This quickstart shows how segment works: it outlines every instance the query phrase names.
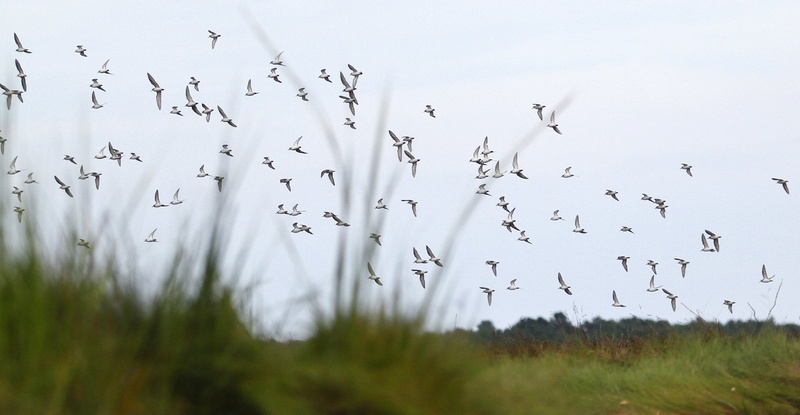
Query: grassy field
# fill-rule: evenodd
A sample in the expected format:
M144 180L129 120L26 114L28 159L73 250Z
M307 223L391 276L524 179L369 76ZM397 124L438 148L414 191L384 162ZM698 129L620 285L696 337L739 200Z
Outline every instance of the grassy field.
M53 264L43 260L32 244L23 252L11 253L2 243L0 255L0 414L537 414L800 414L800 340L767 325L757 333L730 337L712 330L641 341L625 340L545 346L526 341L500 347L483 343L471 333L426 334L421 321L398 318L391 312L366 314L354 305L342 307L338 315L318 321L312 337L303 341L277 342L254 335L246 319L246 299L222 283L214 249L205 254L205 266L200 275L190 275L179 262L154 299L146 299L126 282L135 280L110 264L97 266L88 250Z

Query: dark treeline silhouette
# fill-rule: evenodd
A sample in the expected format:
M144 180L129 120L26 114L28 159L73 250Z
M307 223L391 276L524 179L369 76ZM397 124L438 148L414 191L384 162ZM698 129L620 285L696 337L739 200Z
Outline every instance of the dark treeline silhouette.
M582 321L578 324L574 325L564 313L558 311L550 318L523 318L511 327L504 329L497 329L491 321L486 320L477 325L477 330L465 334L485 345L511 353L534 354L540 350L577 345L592 347L601 347L612 345L631 347L657 344L666 341L691 335L715 338L720 337L740 337L756 335L763 330L775 330L784 332L793 337L800 337L800 326L793 324L776 324L772 319L764 320L730 321L726 323L710 322L698 317L693 321L682 324L671 324L667 321L642 319L634 317L617 320L607 320L597 317L590 321Z

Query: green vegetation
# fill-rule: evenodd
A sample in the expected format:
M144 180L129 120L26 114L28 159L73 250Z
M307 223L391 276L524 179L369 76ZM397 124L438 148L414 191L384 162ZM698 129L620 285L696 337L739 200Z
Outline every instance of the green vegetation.
M524 319L510 329L498 332L486 321L475 332L425 333L422 321L399 317L392 311L365 313L356 305L343 306L334 317L319 320L313 336L305 341L277 342L257 336L244 318L246 301L224 283L217 266L214 244L202 259L206 263L198 276L188 271L190 259L179 257L154 298L144 298L131 282L136 280L109 263L98 266L89 251L82 249L56 263L47 262L31 242L25 250L12 252L2 241L0 255L0 414L19 414L539 414L685 414L785 414L800 413L800 342L795 325L778 327L771 323L742 323L738 330L699 321L685 327L644 321L605 322L599 319L575 328L560 312L550 320Z

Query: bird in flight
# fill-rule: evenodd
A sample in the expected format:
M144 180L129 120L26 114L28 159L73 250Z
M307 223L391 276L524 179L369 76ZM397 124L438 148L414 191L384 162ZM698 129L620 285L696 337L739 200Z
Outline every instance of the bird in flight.
M236 125L231 118L227 116L223 109L219 106L217 106L217 109L222 118L221 121L222 122L226 123L233 127L237 127Z
M510 212L508 208L509 203L505 200L505 196L500 196L499 201L499 202L495 205L500 207L503 209L507 212Z
M258 94L258 92L254 92L252 88L252 79L249 79L246 87L247 91L245 95L248 96L253 96L257 94Z
M155 191L154 200L155 202L153 206L152 207L156 208L167 207L170 206L162 203L161 203L160 199L159 192L158 190Z
M270 63L271 65L280 66L285 66L282 61L281 58L283 52L282 50Z
M711 231L705 229L705 233L709 235L709 240L710 238L713 242L716 252L720 252L720 244L719 240L722 237L718 235Z
M661 286L656 287L655 284L654 279L655 275L652 275L650 280L649 287L647 290L649 292L657 292L660 287L661 289Z
M518 167L518 153L515 153L515 154L512 161L512 169L509 173L516 175L521 178L524 179L529 179L523 174L523 170Z
M92 95L91 98L93 105L92 104L92 109L99 109L103 107L104 105L98 103L95 91L92 91Z
M685 163L681 163L681 169L685 171L686 172L688 176L692 177L692 175L691 168L694 167L690 165Z
M28 53L28 54L32 53L31 51L23 46L17 34L15 32L14 35L14 40L17 46L17 47L16 51L22 53Z
M709 247L705 234L701 233L701 241L703 245L703 248L700 250L703 252L715 252L715 249Z
M193 100L190 93L189 87L187 84L185 91L185 96L187 100L187 104L184 106L189 107L198 115L201 116L203 115L199 109L197 108L198 104L198 103Z
M199 178L210 176L204 170L204 165L201 165L199 169L199 172L197 176Z
M56 182L60 185L60 189L65 191L68 196L72 198L73 194L71 193L70 186L67 185L56 176L54 176Z
M279 179L279 182L286 185L287 189L291 192L291 178L281 178L283 179Z
M479 288L483 290L483 293L487 294L487 297L488 305L491 306L492 300L492 293L496 290L485 287L481 287Z
M370 239L373 239L380 247L381 245L380 239L381 235L382 234L375 233L371 233L370 235Z
M429 260L427 261L431 262L440 267L443 267L443 265L440 258L436 257L433 252L431 248L427 245L426 244L426 249L428 256L429 254Z
M108 63L110 60L109 58L107 61L106 60L99 71L98 69L98 73L110 75L112 75L107 67Z
M23 211L24 213L25 209L18 206L17 205L14 209L14 212L17 213L19 223L21 223L22 219Z
M410 159L407 161L412 167L412 177L415 177L417 169L417 165L420 160L420 159L415 158L412 153L407 150L404 150L404 154Z
M379 276L377 276L372 267L370 263L368 261L368 265L369 279L374 281L377 285L381 286L383 285L381 281Z
M16 162L18 158L18 156L15 156L10 165L10 167L7 173L9 175L13 175L18 173L22 170L18 170L16 167Z
M579 220L579 215L576 215L575 222L575 229L572 231L576 233L586 234L587 232L586 230L581 227Z
M535 103L534 102L532 110L533 109L537 110L537 115L539 116L540 120L543 120L543 114L542 112L545 107L545 105Z
M435 118L434 111L436 110L430 105L426 105L424 112L428 114L433 118Z
M206 117L206 121L209 122L210 122L210 118L211 114L214 110L214 109L209 107L204 103L202 103L201 106L203 107L202 114L204 114Z
M619 256L618 255L617 260L620 260L623 267L626 272L628 272L627 260L631 258L627 256L622 255L624 256Z
M327 82L332 83L331 79L330 81L330 76L326 71L326 69L321 69L321 72L318 78L322 79Z
M412 206L411 207L414 217L417 217L417 211L416 207L418 203L419 202L409 199L404 199L400 201L402 201L407 203Z
M733 306L735 303L736 302L725 299L723 303L723 305L727 306L731 315L733 312Z
M493 276L497 276L497 266L499 263L498 261L492 260L487 260L485 263L488 265L490 265L492 272L495 275Z
M268 77L269 78L273 79L274 81L278 83L282 83L279 78L279 74L277 72L277 68L272 68Z
M155 239L154 235L157 230L157 228L156 228L149 234L145 240L145 242L157 242L156 237Z
M762 265L762 278L760 282L764 283L768 283L772 282L775 275L769 276L766 270L766 269L765 265Z
M555 121L555 111L553 111L550 117L550 121L547 127L552 128L554 131L560 135L562 134L559 129L558 125Z
M150 73L147 73L148 79L153 86L152 91L156 93L156 101L157 107L160 111L161 109L162 95L162 91L164 91L164 87L162 89Z
M615 290L612 290L612 296L613 302L612 306L615 307L625 307L625 305L621 304L619 301Z
M412 252L415 258L414 263L420 264L424 264L428 262L428 260L422 258L415 247L412 247Z
M298 89L298 94L297 92L296 96L301 98L304 101L309 101L307 98L308 93L306 92L304 87L302 87Z
M393 145L397 150L398 161L402 162L403 148L402 148L405 143L404 141L399 139L391 130L388 130L390 136L393 140L394 141Z
M678 296L673 294L669 291L666 289L662 288L662 290L666 295L667 293L667 298L670 299L673 311L676 311L676 301L678 297Z
M678 263L681 267L681 273L683 278L685 278L685 275L687 266L690 262L680 258L674 258L674 260L678 261Z
M788 180L778 178L773 178L771 179L777 182L775 183L782 185L783 188L787 195L788 193L789 195Z
M92 88L95 88L103 91L105 92L107 91L103 88L102 84L99 83L97 78L93 78L95 79L92 79L92 84L90 84L91 89Z
M321 173L320 178L325 177L323 176L327 175L330 182L335 186L335 182L334 177L333 175L335 171L331 169L325 169L321 171Z
M209 36L208 37L212 39L212 44L211 42L212 49L214 49L218 39L222 36L210 30L208 30L209 34Z
M425 289L425 284L426 286L425 279L425 275L428 271L417 269L412 269L413 272L417 275L418 275L422 288Z
M648 260L646 265L650 266L653 272L653 274L655 274L657 275L656 267L658 264L658 263L652 260Z
M18 71L17 77L19 77L20 78L22 87L24 92L28 91L27 90L27 82L26 80L27 76L24 72L19 61L15 58L15 65Z
M558 275L558 281L560 285L559 289L564 291L567 295L572 295L572 292L570 290L571 286L566 285L562 276L559 272Z
M288 150L303 154L307 154L308 153L302 150L300 145L299 144L300 140L304 137L300 136L293 144L294 145L290 146Z
M297 225L299 224L297 222L293 223L293 229L290 231L293 233L297 233L306 232L310 234L313 234L310 227L306 225L302 224Z

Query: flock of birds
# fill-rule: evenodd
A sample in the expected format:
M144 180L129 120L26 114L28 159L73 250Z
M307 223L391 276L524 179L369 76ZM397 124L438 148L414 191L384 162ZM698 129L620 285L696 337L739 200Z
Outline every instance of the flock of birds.
M500 178L507 174L523 180L528 179L520 166L519 153L514 153L510 171L502 171L500 161L493 161L488 136L475 149L469 162L477 164L477 179ZM219 105L211 106L194 100L191 89L200 93L200 81L192 75L185 86L185 108L209 122L215 109L220 121L236 129L236 123ZM394 147L399 163L405 161L410 167L411 176L415 178L421 159L413 155L413 136L399 136L389 129L387 144ZM359 104L356 94L358 82L363 73L348 63L349 75L339 71L339 80L343 88L339 96L353 117ZM426 287L426 270L420 266L428 263L444 268L444 261L436 256L432 248L425 245L427 258L421 256L416 247L412 247L414 269L410 270L418 277L422 288ZM28 89L28 78L19 59L15 59L19 89L12 89L0 83L9 111L15 98L23 104L23 95ZM518 228L514 215L517 207L511 207L504 196L500 196L497 205L507 215L500 225L510 232L518 232L518 241L532 244L524 229ZM20 204L13 209L20 224L23 219L23 194L30 185L37 183L31 171L22 184L12 186L11 194ZM708 253L719 252L722 236L710 230L706 230L700 235L701 252ZM656 286L657 262L650 260L646 264L653 269L647 292L664 292L674 312L678 296L662 286ZM121 166L124 153L109 142L93 158L100 160L107 159ZM99 77L91 79L91 109L100 110L105 106L98 101L98 92L107 92ZM279 71L284 65L281 52L269 63L271 67L267 78L282 84ZM154 94L156 107L161 110L163 88L152 74L145 73ZM642 194L641 200L652 203L662 218L666 218L668 205L666 200ZM169 203L161 203L159 190L155 191L153 208L162 208L183 204L178 188ZM80 180L93 179L96 189L100 189L101 172L87 172L81 164L76 178ZM224 176L205 173L205 165L201 165L196 178L213 178L219 192L223 191ZM69 180L54 176L55 184L70 198L74 197ZM289 211L280 203L276 214L297 217L304 213L296 203ZM350 227L348 223L333 212L325 211L323 217L332 219L337 227ZM556 275L559 290L572 296L572 288L560 273ZM289 232L313 234L310 226L294 221ZM367 262L368 278L381 287L383 282L371 263ZM301 135L288 147L288 151L302 155L309 154L301 146ZM547 125L555 133L562 134L556 119L555 111L551 111ZM320 178L327 178L332 186L336 186L333 168L321 170ZM253 88L253 82L250 78L242 92L248 98L260 93ZM575 215L573 233L585 234L589 231L581 226L579 215ZM33 53L23 45L15 32L16 51L24 55ZM8 175L14 176L21 172L17 167L18 157L14 157L9 166ZM675 261L680 267L681 275L685 278L689 261L676 257ZM535 102L532 108L540 120L544 121L544 105ZM481 183L475 193L480 196L492 197L486 183ZM112 76L108 59L96 72L103 76ZM491 307L494 288L479 286ZM401 199L410 206L412 216L417 217L418 200ZM485 261L494 276L498 274L499 261L490 259ZM612 307L625 307L618 297L616 290L611 290ZM789 194L788 180L780 178L772 178L785 192ZM322 82L333 83L326 69L321 69L318 77ZM295 96L304 101L309 101L309 93L302 86ZM208 30L213 50L222 35ZM233 150L227 143L218 152L225 156L234 157ZM433 105L426 105L421 113L436 119ZM180 105L172 105L169 114L184 117ZM761 283L769 283L773 281L763 264ZM626 273L630 257L622 255L617 258ZM373 231L368 237L381 247L381 234ZM265 155L262 164L276 171L273 159ZM387 210L388 206L381 197L376 203L374 210ZM356 129L355 120L347 116L343 122L345 127ZM291 192L292 178L284 177L278 180ZM87 49L79 44L74 52L81 57L87 57ZM157 227L143 240L147 243L155 243ZM618 191L606 189L605 195L619 202ZM680 169L692 178L692 165L683 163ZM722 304L732 313L735 302L725 298ZM66 154L63 160L78 167L76 157ZM131 152L127 159L140 163L144 162L138 154ZM518 290L517 279L512 279L506 289L510 291ZM567 179L573 178L572 167L567 167L561 177ZM91 242L81 238L77 245L91 250ZM565 221L556 209L550 221ZM5 154L6 139L0 136L0 153ZM622 226L620 232L635 233L631 227Z

